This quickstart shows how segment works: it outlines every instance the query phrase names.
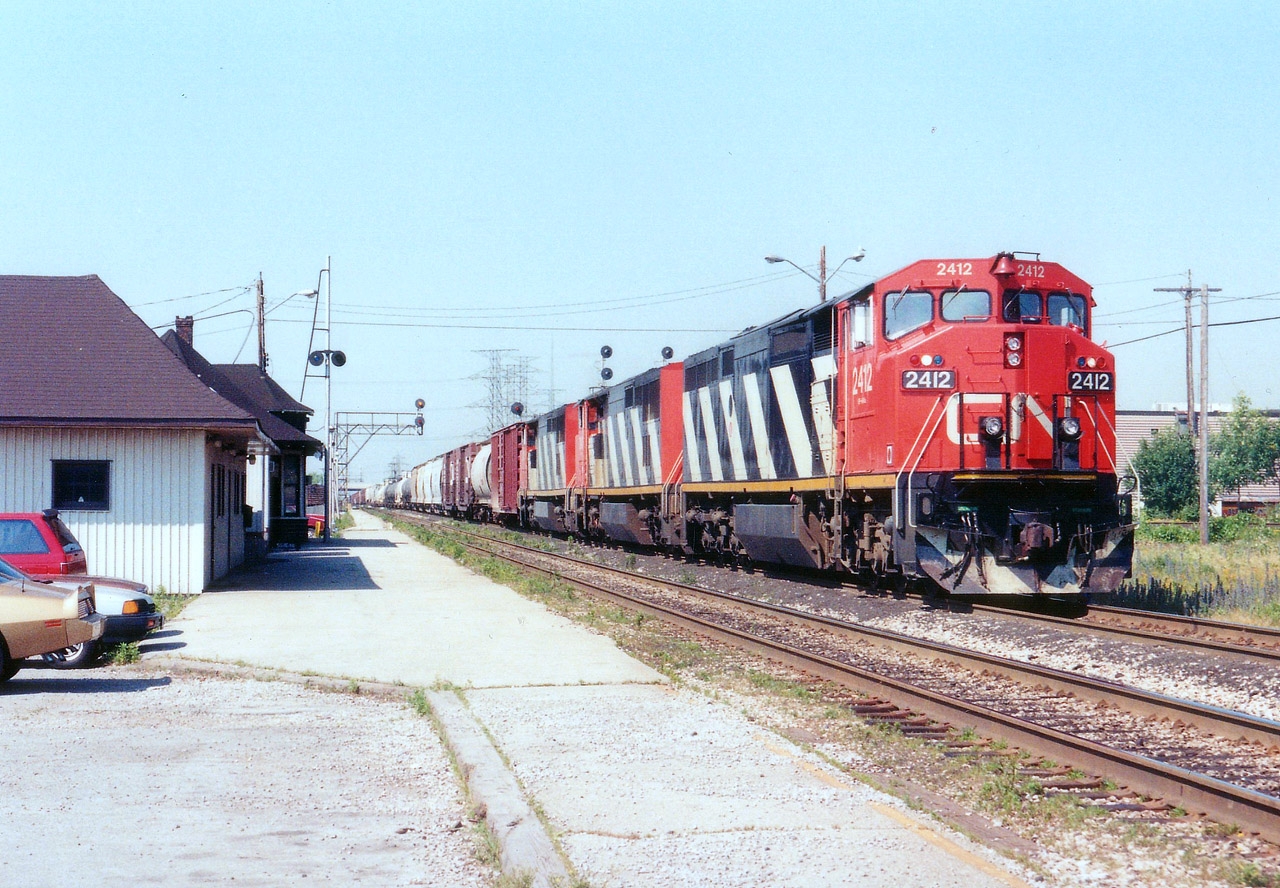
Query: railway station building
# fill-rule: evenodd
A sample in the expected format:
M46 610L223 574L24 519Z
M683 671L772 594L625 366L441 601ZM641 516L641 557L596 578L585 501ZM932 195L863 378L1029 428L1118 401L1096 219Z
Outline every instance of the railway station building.
M0 324L8 344L0 353L0 512L29 512L55 508L85 548L90 573L128 578L174 593L199 593L245 560L245 519L248 455L278 451L255 414L206 385L98 276L56 277L0 275Z
M263 364L210 364L194 347L194 319L190 317L175 318L175 328L161 336L161 341L199 378L215 391L254 416L270 446L258 440L250 443L246 471L245 520L246 546L250 554L280 544L299 546L307 540L305 464L307 457L320 451L323 443L305 433L312 411L292 397L269 376Z

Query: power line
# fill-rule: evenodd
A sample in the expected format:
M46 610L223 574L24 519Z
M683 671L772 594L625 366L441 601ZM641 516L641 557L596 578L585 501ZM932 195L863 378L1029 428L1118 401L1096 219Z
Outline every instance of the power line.
M251 291L253 286L247 286L226 288L187 296L175 297L140 303L131 306L131 308L138 308L161 304L184 301L210 295L218 295L223 293L236 292L237 295Z
M711 328L707 327L687 328L584 327L509 325L434 323L343 321L343 327L357 327L435 329L456 329L546 332L589 332L612 333L724 333L735 334L739 332L739 328ZM276 323L308 323L303 320L287 318L277 319Z

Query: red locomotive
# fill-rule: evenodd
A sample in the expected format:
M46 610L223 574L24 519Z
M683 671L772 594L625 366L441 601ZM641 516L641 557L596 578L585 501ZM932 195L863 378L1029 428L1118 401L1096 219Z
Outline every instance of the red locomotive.
M1116 462L1115 373L1111 354L1089 338L1093 301L1089 285L1060 265L1004 252L988 259L920 261L850 294L745 331L729 341L599 391L564 408L511 426L478 445L467 445L413 470L429 477L456 461L466 461L473 490L410 495L407 506L497 520L582 537L827 570L865 572L881 577L928 577L951 594L1070 595L1111 592L1129 572L1133 542L1130 499L1120 488Z

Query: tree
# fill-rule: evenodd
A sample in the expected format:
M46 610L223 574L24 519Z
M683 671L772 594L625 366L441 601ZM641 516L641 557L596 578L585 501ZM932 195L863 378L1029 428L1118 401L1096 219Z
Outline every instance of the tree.
M1195 454L1190 436L1173 428L1165 428L1152 437L1141 442L1132 463L1139 478L1141 495L1145 506L1155 512L1167 515L1174 515L1187 509L1196 510L1198 502L1198 478Z
M1217 434L1212 435L1209 442L1210 465L1209 472L1212 489L1218 492L1237 491L1244 485L1268 482L1277 478L1277 462L1280 458L1280 425L1252 407L1249 398L1241 392L1234 400L1232 411Z

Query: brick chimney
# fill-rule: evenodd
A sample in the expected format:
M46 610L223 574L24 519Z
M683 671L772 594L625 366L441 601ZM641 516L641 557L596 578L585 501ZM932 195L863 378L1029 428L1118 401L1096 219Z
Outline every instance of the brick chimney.
M187 316L185 317L176 317L175 322L175 331L179 339L180 339L188 345L193 345L194 316Z

